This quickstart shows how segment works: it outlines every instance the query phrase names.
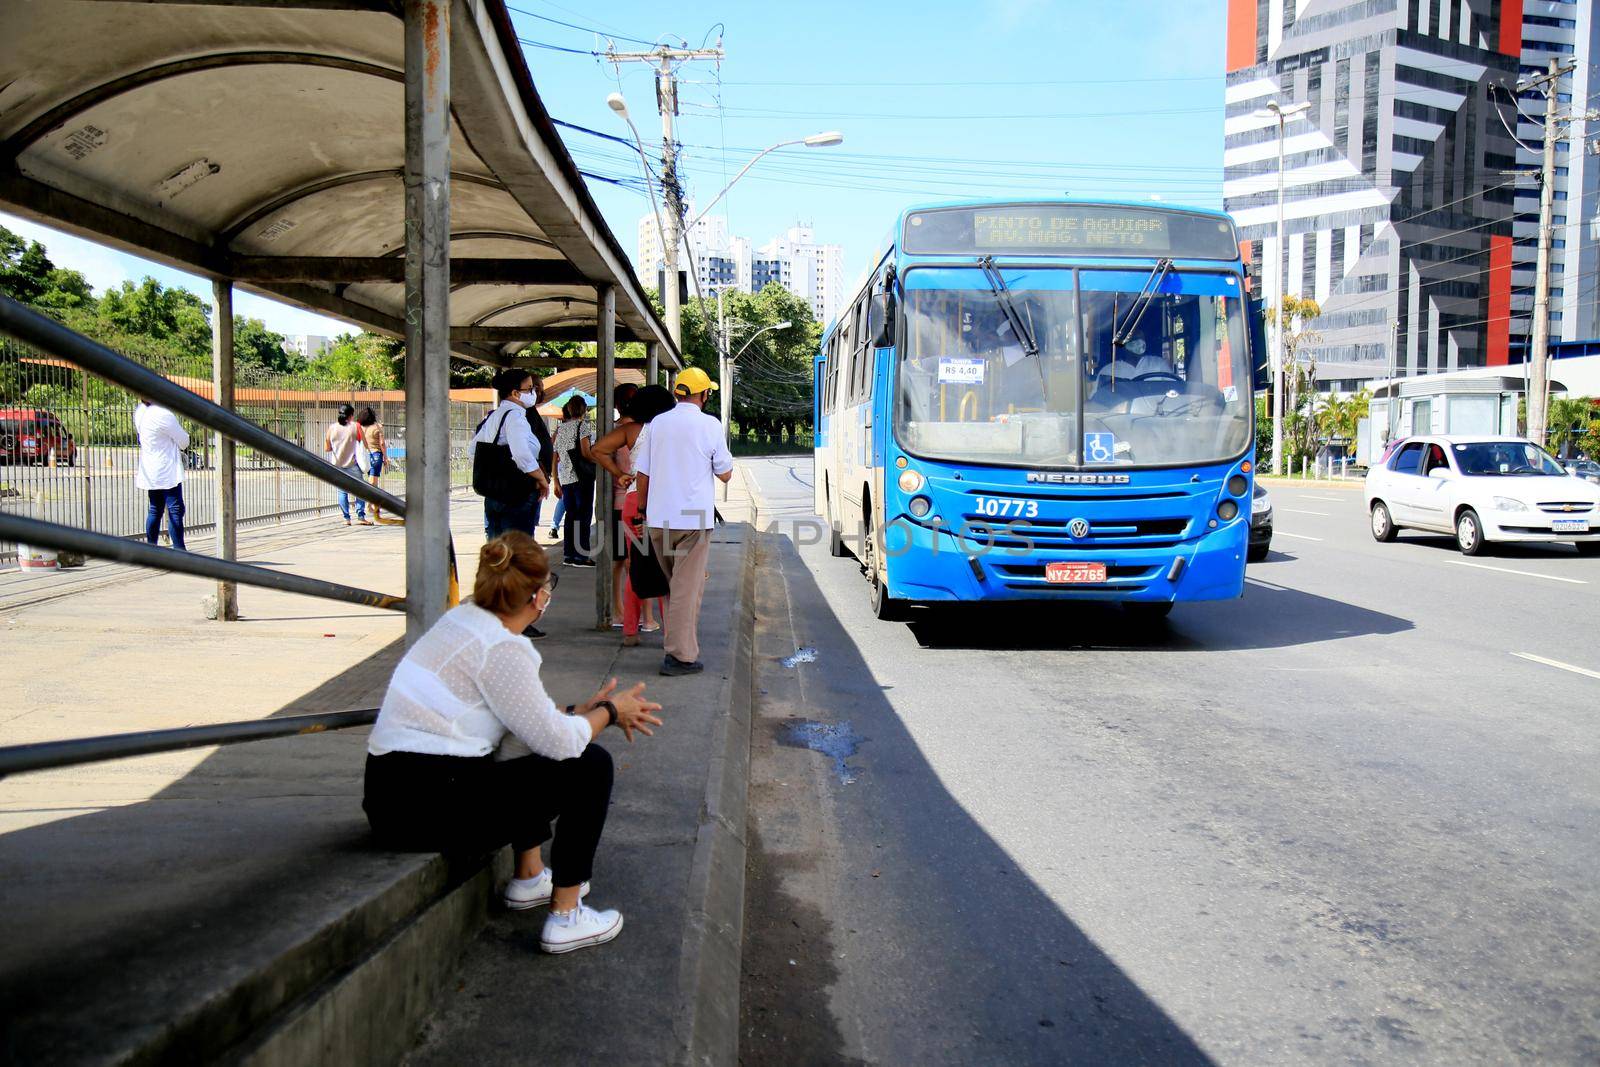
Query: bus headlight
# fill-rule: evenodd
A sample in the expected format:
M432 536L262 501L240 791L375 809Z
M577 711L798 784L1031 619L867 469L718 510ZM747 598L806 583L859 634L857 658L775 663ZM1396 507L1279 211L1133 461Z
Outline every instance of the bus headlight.
M909 494L918 492L926 482L924 478L918 471L907 469L899 473L898 482L899 488L904 492Z
M1237 504L1232 499L1225 499L1217 506L1217 514L1220 519L1225 522L1234 519L1238 515L1239 509Z
M908 502L908 509L913 516L920 519L925 517L932 511L932 502L925 496L915 496Z

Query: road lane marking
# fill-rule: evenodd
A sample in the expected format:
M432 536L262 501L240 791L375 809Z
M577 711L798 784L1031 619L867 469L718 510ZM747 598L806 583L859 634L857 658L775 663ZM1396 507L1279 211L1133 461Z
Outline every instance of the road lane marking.
M1283 530L1277 530L1274 532L1278 535L1316 542L1322 542L1322 538L1298 534Z
M1511 652L1513 656L1559 669L1596 679L1600 679L1600 672L1524 652Z
M1539 573L1459 560L1453 560L1454 564L1504 573L1538 578L1570 584L1585 585L1588 581L1555 576Z
M1309 510L1284 507L1280 507L1278 510L1290 513L1308 515L1322 517L1328 517L1328 513Z
M1329 495L1307 494L1301 494L1304 499L1313 499L1334 501L1343 503L1348 501L1348 497L1333 496Z

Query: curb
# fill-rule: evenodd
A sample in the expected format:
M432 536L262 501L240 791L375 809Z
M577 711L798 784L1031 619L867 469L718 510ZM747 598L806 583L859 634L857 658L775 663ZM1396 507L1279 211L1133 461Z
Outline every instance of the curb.
M754 685L754 593L758 536L752 524L743 537L733 667L729 684L728 711L714 733L709 773L689 877L690 912L680 951L679 982L680 1001L675 1022L676 1063L695 1065L736 1064L738 1057L744 897L747 850L747 798Z

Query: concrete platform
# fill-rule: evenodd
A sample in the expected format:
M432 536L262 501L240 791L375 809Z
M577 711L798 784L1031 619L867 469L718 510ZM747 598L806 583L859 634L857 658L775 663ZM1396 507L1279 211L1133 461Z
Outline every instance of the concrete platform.
M729 712L747 536L742 526L719 532L703 619L709 672L693 679L656 678L660 642L624 651L616 634L593 631L592 572L567 569L542 647L546 682L559 699L583 699L609 674L644 678L667 706L667 729L632 746L607 736L620 770L594 901L626 909L630 924L615 945L556 960L535 952L540 915L492 913L496 872L481 865L450 869L439 856L385 853L372 847L359 803L365 730L333 733L70 768L0 780L0 1016L0 1061L41 1064L236 1058L260 1063L393 1062L420 1034L412 1024L437 1007L419 1057L502 1060L451 1029L471 1005L439 995L461 951L491 913L488 935L473 944L462 988L475 989L486 949L504 976L492 989L548 1006L564 998L594 1006L618 969L672 978L654 986L656 1009L626 1028L597 1028L594 1013L580 1021L591 1053L606 1038L618 1041L616 1058L664 1059L705 1031L703 1001L732 1014L721 1041L732 1041L737 1017L738 894L743 892L742 809L728 819L714 796L743 795L743 762L724 775L722 753L740 746ZM393 614L241 589L241 623L206 623L199 610L208 582L163 576L96 583L75 594L0 613L0 744L377 705L402 645L403 619ZM403 584L403 530L330 525L315 540L275 544L253 560L380 590ZM466 587L481 538L481 511L471 496L458 498L452 525ZM527 1012L511 1004L475 1002L493 1016Z

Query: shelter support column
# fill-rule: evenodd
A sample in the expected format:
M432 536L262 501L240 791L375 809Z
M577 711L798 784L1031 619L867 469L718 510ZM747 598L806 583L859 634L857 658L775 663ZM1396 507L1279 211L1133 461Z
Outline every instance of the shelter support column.
M233 286L231 280L213 281L214 311L212 327L212 365L215 403L230 411L235 410L235 372ZM237 503L236 448L233 439L219 432L214 434L216 458L215 511L217 536L216 554L219 559L232 561L237 559ZM219 580L216 585L216 621L235 621L238 617L236 585L233 581Z
M612 479L608 472L597 466L594 493L596 585L596 629L610 630L613 591L611 563L615 555L616 530L612 521L613 502ZM615 387L615 287L606 285L597 287L597 367L596 392L598 431L602 437L613 428L612 399Z
M657 384L659 380L659 343L651 342L646 345L647 357L646 384Z
M407 643L414 643L447 608L452 548L450 537L449 271L450 183L450 0L404 0L405 193L405 335L406 563Z

